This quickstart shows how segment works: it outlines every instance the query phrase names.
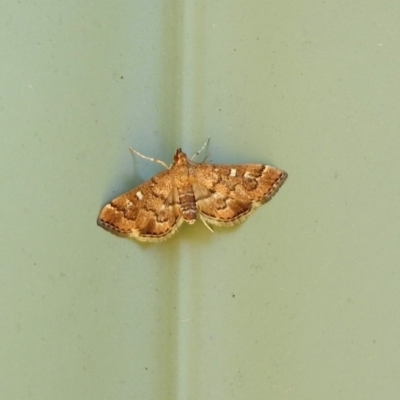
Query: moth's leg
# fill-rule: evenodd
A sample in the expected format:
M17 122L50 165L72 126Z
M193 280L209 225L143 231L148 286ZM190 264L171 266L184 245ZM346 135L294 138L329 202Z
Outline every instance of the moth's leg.
M158 159L145 156L140 153L136 150L131 147L130 146L130 151L134 154L135 154L143 158L144 159L148 160L152 162L158 163L165 167L166 169L170 169L170 166L169 166L164 162L163 161Z
M208 225L206 221L200 213L200 218L207 228L213 233L214 233L214 230Z
M192 160L198 155L208 146L210 139L210 137L208 137L208 138L204 144L201 148L201 149L196 152L190 159ZM204 162L205 158L203 161Z

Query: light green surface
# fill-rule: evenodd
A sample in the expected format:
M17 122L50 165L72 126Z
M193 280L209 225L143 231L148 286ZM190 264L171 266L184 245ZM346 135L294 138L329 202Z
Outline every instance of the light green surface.
M400 2L236 1L201 2L135 1L101 2L4 2L0 18L1 46L0 83L2 222L0 285L0 398L44 400L209 399L325 399L394 399L400 396L399 250L400 40ZM266 162L289 171L289 179L277 196L240 227L211 234L201 223L183 227L170 241L156 245L143 245L114 237L96 226L97 213L105 202L159 171L160 167L131 156L128 145L169 163L176 148L181 146L189 153L195 152L210 135L210 162Z

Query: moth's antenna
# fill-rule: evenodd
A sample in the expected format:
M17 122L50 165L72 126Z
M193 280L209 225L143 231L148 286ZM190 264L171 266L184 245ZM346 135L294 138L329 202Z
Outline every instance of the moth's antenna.
M208 138L204 144L201 148L201 149L196 152L190 159L191 160L192 160L198 155L208 146L210 139L210 137L208 137Z
M160 164L166 168L166 169L170 169L170 166L169 166L164 162L163 161L158 159L145 156L140 153L136 150L131 147L129 147L129 148L132 153L137 155L143 158L144 159L148 160L152 162Z

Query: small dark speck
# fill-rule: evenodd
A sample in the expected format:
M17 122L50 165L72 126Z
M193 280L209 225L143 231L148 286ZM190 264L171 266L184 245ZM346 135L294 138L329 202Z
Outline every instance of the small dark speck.
M235 298L235 294L232 294L232 298Z

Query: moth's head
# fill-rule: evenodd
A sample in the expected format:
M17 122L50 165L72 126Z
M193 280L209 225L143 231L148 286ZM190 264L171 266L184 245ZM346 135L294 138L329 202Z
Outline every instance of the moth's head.
M174 156L174 164L180 165L184 165L187 164L187 155L183 152L181 148L178 148Z

